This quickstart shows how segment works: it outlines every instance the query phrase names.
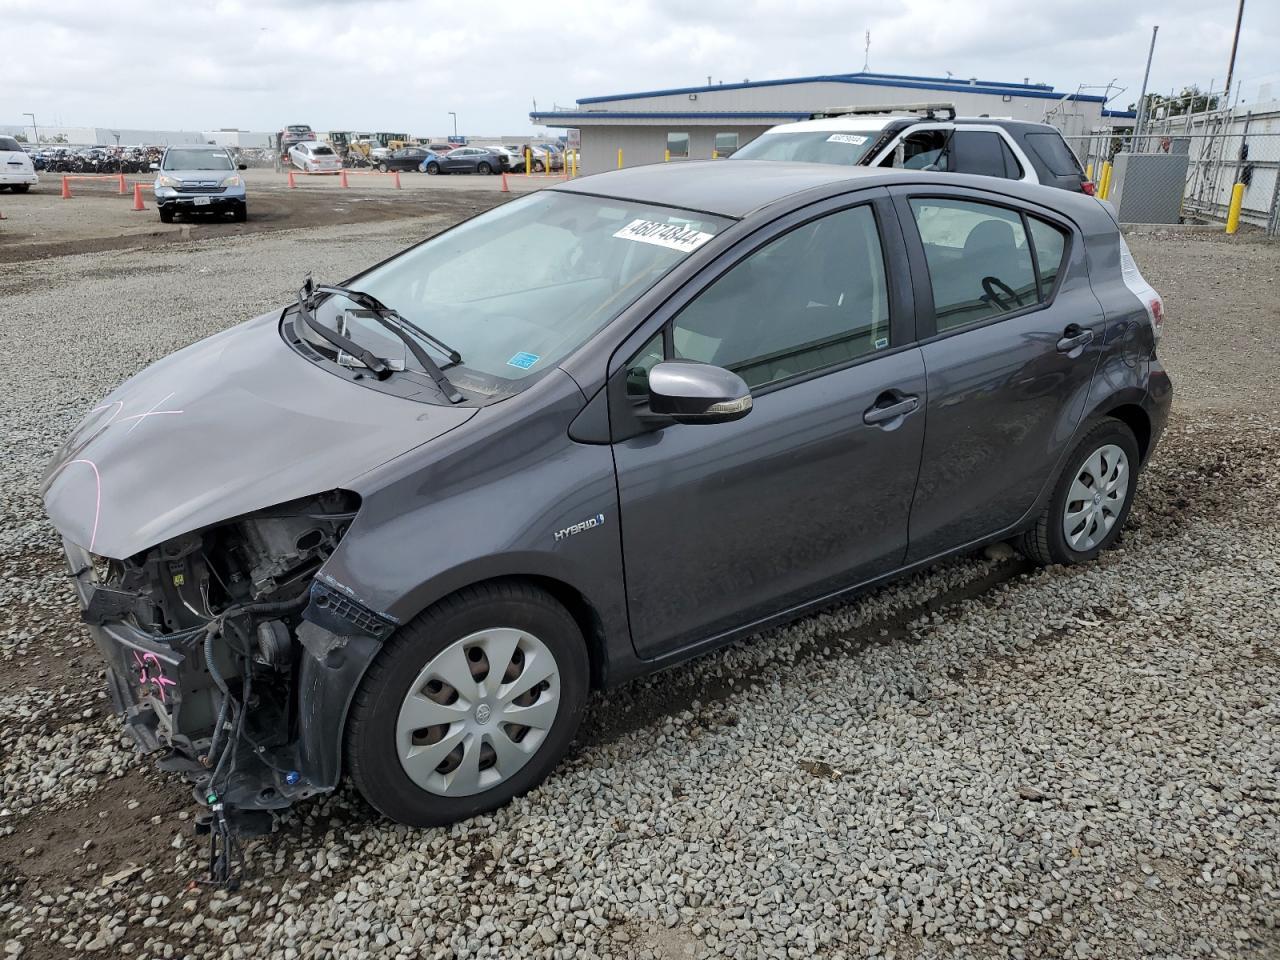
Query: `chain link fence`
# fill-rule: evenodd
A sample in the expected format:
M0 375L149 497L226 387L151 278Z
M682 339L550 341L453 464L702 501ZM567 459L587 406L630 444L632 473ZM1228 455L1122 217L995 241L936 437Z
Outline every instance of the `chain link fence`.
M1101 179L1104 162L1114 164L1113 182L1107 198L1117 202L1122 219L1141 223L1140 217L1159 208L1172 197L1179 204L1177 211L1184 220L1226 222L1235 185L1244 187L1240 221L1263 230L1269 236L1280 236L1280 108L1253 112L1237 109L1200 113L1153 121L1136 139L1131 130L1105 130L1067 139L1095 183ZM1118 188L1129 196L1119 196Z

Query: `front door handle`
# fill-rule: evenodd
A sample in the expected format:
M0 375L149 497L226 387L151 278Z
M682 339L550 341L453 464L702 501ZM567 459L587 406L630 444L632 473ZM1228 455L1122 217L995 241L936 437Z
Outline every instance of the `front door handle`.
M1094 340L1094 332L1090 329L1082 328L1076 324L1070 324L1063 332L1063 336L1057 343L1057 350L1062 353L1070 353L1086 346Z
M913 412L919 407L919 398L915 396L905 396L891 392L887 392L878 398L876 404L866 410L863 419L866 425L879 425L888 423Z

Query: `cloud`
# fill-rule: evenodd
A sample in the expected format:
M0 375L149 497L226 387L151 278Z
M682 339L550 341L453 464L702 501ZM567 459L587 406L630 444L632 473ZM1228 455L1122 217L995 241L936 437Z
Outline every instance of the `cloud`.
M1152 23L1161 25L1150 87L1157 91L1224 79L1236 4L1199 0L1133 0L1100 16L1073 5L1031 5L1022 0L904 0L896 5L870 0L635 0L623 6L582 0L518 0L500 5L423 3L410 0L190 0L186 3L0 0L7 50L28 53L10 61L0 96L0 123L21 123L24 111L35 111L41 122L143 128L207 129L226 125L271 131L291 122L308 122L318 129L379 129L437 135L452 130L448 111L457 111L460 129L473 134L521 133L532 105L569 107L579 97L704 83L707 77L735 81L858 70L864 61L864 31L871 30L870 66L884 72L1049 82L1064 92L1112 81L1126 88L1114 105L1122 107L1137 99ZM1237 70L1249 100L1269 71L1280 96L1280 66L1272 55L1280 29L1280 3L1247 7Z

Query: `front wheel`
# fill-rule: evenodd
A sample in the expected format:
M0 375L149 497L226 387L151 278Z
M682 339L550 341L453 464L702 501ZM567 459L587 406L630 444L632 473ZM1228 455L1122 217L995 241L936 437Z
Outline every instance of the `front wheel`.
M247 204L242 203L235 207L233 211L233 221L242 223L247 221Z
M17 184L15 185L11 185L10 189L15 193L27 193L30 188L30 184Z
M172 223L174 220L174 210L162 207L159 210L159 218L162 223Z
M346 757L353 781L368 801L388 817L411 826L439 826L495 809L538 785L559 763L579 725L590 684L585 645L576 621L550 595L524 582L503 582L468 588L430 608L392 636L368 670L354 698L346 729Z
M488 175L492 173L492 167L486 162L480 162L477 166L477 174Z
M438 163L432 162L427 164L424 171L429 175L436 175L440 173L440 168Z
M384 162L378 163L378 170L383 173L389 172L388 165Z
M1092 428L1072 451L1056 484L1052 496L1033 527L1023 535L1020 546L1025 556L1041 565L1086 563L1115 544L1131 508L1137 480L1140 457L1135 436L1128 426L1118 420L1107 419Z

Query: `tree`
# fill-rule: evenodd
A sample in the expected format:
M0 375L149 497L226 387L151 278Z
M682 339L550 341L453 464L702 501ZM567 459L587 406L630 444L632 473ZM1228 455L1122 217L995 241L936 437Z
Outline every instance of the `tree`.
M17 142L22 143L27 143L28 140L24 133L20 132L15 134L14 138Z
M1148 120L1153 120L1218 109L1221 99L1219 93L1210 96L1199 89L1198 85L1193 84L1184 87L1180 93L1171 99L1159 93L1148 93L1146 97L1146 110L1145 115ZM1128 110L1137 111L1137 103L1130 103Z

